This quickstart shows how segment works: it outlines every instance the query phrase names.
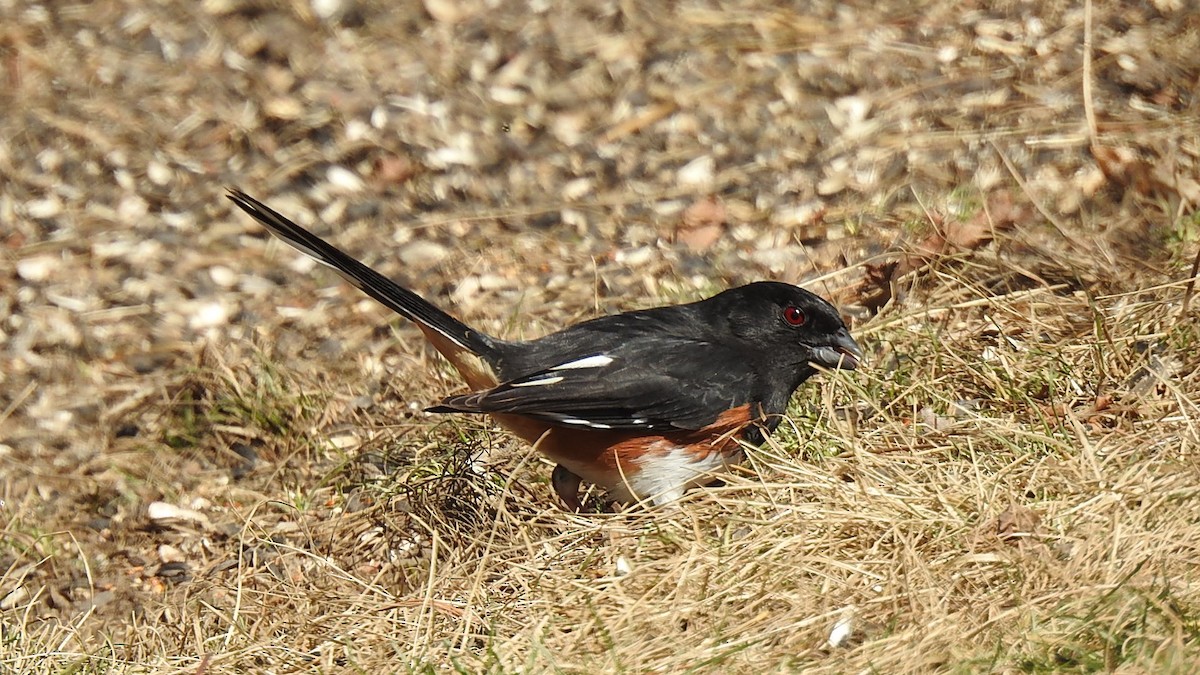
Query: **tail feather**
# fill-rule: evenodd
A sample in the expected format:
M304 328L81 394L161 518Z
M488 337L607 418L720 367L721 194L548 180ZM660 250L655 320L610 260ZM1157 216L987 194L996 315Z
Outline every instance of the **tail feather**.
M486 361L496 363L500 358L495 339L471 328L412 292L363 264L240 190L230 188L228 198L281 240L317 261L335 270L354 286L399 314L440 335L454 344L481 357Z

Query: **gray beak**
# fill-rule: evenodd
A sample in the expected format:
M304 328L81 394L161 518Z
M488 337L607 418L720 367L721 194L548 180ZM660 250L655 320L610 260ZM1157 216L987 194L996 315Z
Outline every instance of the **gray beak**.
M844 327L836 333L828 344L812 347L812 353L809 359L811 363L827 368L836 369L855 370L863 357L863 353L860 347Z

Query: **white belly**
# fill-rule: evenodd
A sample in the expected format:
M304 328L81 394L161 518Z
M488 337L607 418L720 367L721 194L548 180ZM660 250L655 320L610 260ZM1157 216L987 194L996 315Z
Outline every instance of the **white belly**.
M737 452L731 456L715 451L704 454L690 452L678 446L666 445L665 441L659 444L667 447L652 447L652 451L643 457L637 474L626 476L626 482L636 498L650 498L656 504L668 503L679 499L687 489L712 482L715 473L727 471L729 466L740 462L743 453Z

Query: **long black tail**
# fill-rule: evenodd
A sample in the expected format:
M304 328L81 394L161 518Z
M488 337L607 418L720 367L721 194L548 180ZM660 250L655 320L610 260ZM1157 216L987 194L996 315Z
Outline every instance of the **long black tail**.
M469 327L417 295L363 264L240 190L230 188L228 198L280 239L315 260L334 269L356 287L399 314L435 331L457 345L493 363L497 362L501 356L495 339Z

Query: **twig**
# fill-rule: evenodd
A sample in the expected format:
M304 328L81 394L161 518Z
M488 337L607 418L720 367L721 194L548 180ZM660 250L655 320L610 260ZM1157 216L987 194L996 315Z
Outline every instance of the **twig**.
M1190 303L1195 287L1197 276L1200 272L1200 248L1198 248L1196 256L1193 261L1184 294L1182 304L1182 310L1181 317L1188 317L1190 313Z
M4 410L0 414L0 423L3 423L16 409L20 407L24 402L34 391L37 387L37 380L29 382Z
M1064 225L1045 207L1035 198L1028 185L1017 169L996 143L992 140L991 144L994 149L1012 176L1035 207L1055 228L1061 237L1070 238Z
M1084 27L1083 50L1082 79L1082 91L1083 105L1089 133L1091 144L1095 145L1098 135L1098 130L1092 98L1092 43L1093 5L1092 0L1085 0L1084 7Z

